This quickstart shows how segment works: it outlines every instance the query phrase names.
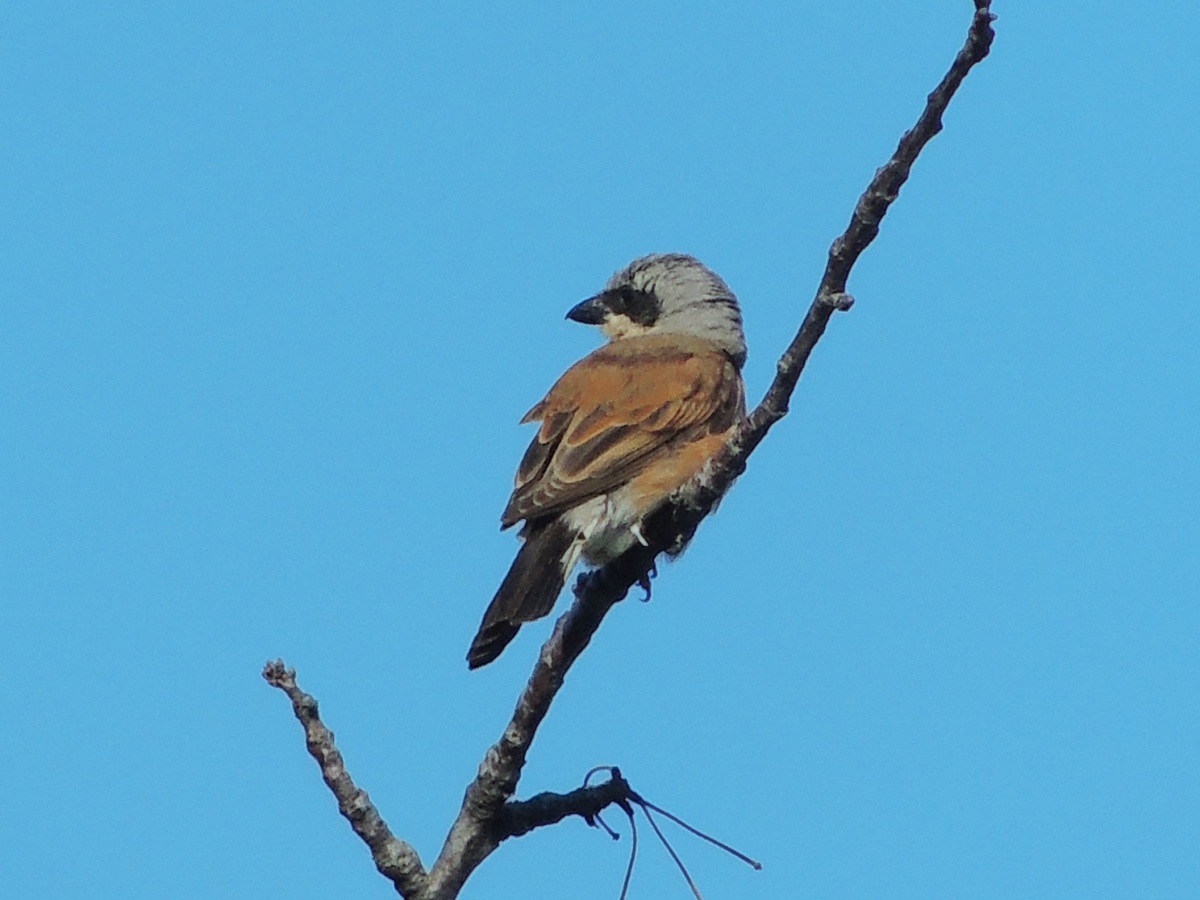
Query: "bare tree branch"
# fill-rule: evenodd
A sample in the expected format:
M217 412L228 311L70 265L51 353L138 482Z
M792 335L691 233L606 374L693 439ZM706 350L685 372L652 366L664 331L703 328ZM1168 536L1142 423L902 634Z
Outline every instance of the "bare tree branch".
M281 660L266 663L262 674L268 683L286 693L292 703L294 714L304 728L308 750L320 767L323 778L337 800L340 812L350 823L356 834L369 846L377 870L392 882L403 897L418 897L424 889L427 875L416 851L407 843L394 837L366 793L356 786L345 768L343 759L334 742L334 735L321 721L316 700L297 686L294 669L288 669Z
M853 300L844 295L851 269L861 254L877 235L881 221L909 176L913 164L927 143L942 130L942 117L951 99L972 67L988 56L994 37L990 0L974 0L975 12L966 41L947 73L927 99L927 103L915 126L903 135L893 156L877 172L858 202L846 231L834 241L830 249L826 269L814 300L797 335L779 362L777 375L763 400L751 415L741 435L742 461L762 439L771 426L786 414L790 398L810 353L834 311L848 309Z
M506 804L499 821L499 829L502 839L521 836L539 827L556 824L571 815L581 816L590 825L594 825L596 817L607 807L616 804L627 810L630 799L637 796L619 771L614 769L608 782L594 786L585 786L565 794L544 792L524 801L512 801Z
M590 641L608 611L637 583L647 587L659 553L677 554L745 468L749 457L775 423L787 414L790 399L812 351L835 311L850 309L854 299L845 293L849 275L857 259L878 233L882 219L898 195L923 147L942 129L942 114L970 69L988 55L994 36L989 0L974 0L975 12L966 41L912 129L905 133L891 159L878 171L858 201L846 231L832 243L822 281L799 330L777 365L777 374L761 402L742 423L723 454L699 476L698 495L686 502L679 500L659 512L642 528L649 547L638 545L597 571L580 576L575 588L576 599L545 644L502 737L487 752L433 868L426 874L413 848L392 836L365 794L352 784L330 735L317 717L315 700L295 687L294 676L279 663L267 665L267 681L287 692L308 737L309 748L346 817L371 850L377 867L407 900L454 900L471 873L503 840L575 814L589 819L610 803L628 803L628 784L616 776L606 785L560 794L543 794L526 801L512 801L530 747L540 725L572 664Z
M607 612L625 593L590 591L585 588L592 580L581 578L576 590L577 598L566 614L559 619L550 638L543 646L533 671L519 699L512 718L500 740L487 751L474 781L468 786L461 810L430 873L429 900L441 900L455 897L468 876L499 844L505 835L498 825L508 800L515 792L529 749L539 726L573 662L587 645Z

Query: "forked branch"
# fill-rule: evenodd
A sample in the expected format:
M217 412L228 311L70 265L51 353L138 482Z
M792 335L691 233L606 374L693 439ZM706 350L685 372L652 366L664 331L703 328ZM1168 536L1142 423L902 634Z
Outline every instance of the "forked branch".
M376 865L406 900L454 900L471 873L504 840L573 815L590 818L627 795L616 781L563 794L543 794L528 801L512 801L532 740L573 662L586 647L608 611L636 584L647 584L658 554L670 554L687 541L744 469L750 455L788 408L790 399L812 351L835 311L849 309L854 300L844 292L854 263L878 233L882 219L898 195L923 147L941 130L943 113L968 72L988 54L994 37L989 0L974 0L975 11L965 44L939 85L934 89L914 127L904 134L891 158L877 172L858 201L846 231L832 243L822 280L798 332L780 359L771 387L731 440L725 453L704 473L698 498L687 505L675 504L657 514L642 530L650 546L637 545L617 560L578 580L573 606L557 622L538 659L504 734L487 752L435 864L426 872L412 847L394 837L367 798L350 780L328 730L319 721L314 700L296 687L294 675L280 663L269 664L264 674L271 684L289 693L296 716L305 727L309 747L344 815L370 849Z

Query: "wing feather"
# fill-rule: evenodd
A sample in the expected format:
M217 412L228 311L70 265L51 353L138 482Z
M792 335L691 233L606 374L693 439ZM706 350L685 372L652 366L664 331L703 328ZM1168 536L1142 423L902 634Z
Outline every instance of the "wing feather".
M534 481L542 476L550 463L554 451L571 419L569 412L561 412L548 417L542 424L536 437L530 444L519 465L516 477L516 484L518 488Z
M572 366L524 419L542 422L518 469L515 488L501 519L504 526L557 514L629 480L661 454L670 451L672 443L699 428L706 434L727 430L743 412L744 403L739 372L728 356L706 341L676 336L651 335L625 339L606 345Z

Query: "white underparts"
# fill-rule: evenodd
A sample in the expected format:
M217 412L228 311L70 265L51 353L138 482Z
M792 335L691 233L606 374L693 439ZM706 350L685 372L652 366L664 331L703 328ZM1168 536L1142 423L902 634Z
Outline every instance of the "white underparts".
M636 543L646 543L640 529L641 519L639 512L623 502L622 491L618 490L613 494L592 499L564 514L568 525L580 535L578 543L583 560L591 566L603 565L619 556Z

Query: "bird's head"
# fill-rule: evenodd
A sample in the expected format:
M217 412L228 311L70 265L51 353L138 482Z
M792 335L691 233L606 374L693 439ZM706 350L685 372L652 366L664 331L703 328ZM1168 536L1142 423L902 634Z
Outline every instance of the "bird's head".
M727 353L739 367L745 362L746 352L740 309L735 295L720 277L693 257L682 254L653 254L637 259L612 276L600 293L578 304L567 313L568 319L586 324L598 325L610 340L648 334L680 334L709 340Z

